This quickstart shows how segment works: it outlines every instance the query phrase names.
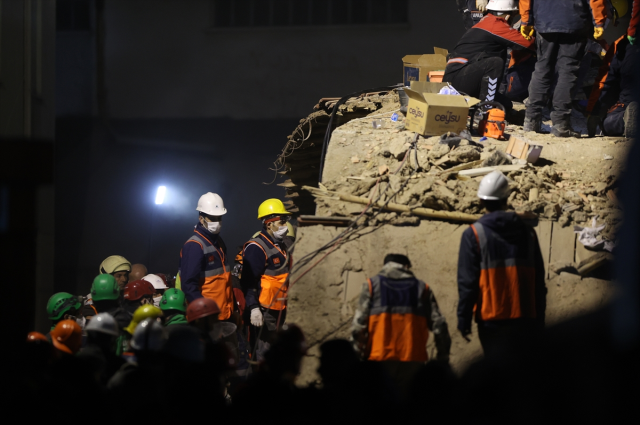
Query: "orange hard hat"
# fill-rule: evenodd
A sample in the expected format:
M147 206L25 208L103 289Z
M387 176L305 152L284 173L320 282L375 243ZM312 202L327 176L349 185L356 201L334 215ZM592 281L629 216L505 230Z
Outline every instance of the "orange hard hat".
M39 332L33 331L27 335L27 342L33 342L38 343L42 341L49 343L47 342L49 342L45 335Z
M220 309L218 305L215 301L208 298L198 298L190 303L187 308L186 317L187 315L187 321L191 322L200 318L206 317L212 315L216 315L216 316L220 313Z
M82 340L82 329L74 320L61 320L51 332L51 337L53 345L59 350L69 354L74 354L78 352L81 346Z
M155 295L155 289L153 285L149 282L145 280L137 280L127 284L124 288L124 298L131 301L140 299L145 295Z

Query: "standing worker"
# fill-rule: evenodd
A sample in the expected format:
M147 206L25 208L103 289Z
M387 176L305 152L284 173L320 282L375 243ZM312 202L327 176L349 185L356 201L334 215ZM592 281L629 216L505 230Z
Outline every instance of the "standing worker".
M464 338L469 341L472 317L475 313L480 342L486 356L494 355L506 344L521 338L525 342L544 328L546 301L546 292L544 264L535 232L513 212L505 212L510 187L506 178L500 171L494 171L483 178L479 186L478 193L482 206L489 212L463 232L459 251L458 278L459 301L457 310L458 320L458 329Z
M180 268L176 288L184 291L188 304L199 298L206 297L216 302L220 309L219 320L226 320L231 317L234 307L233 295L230 272L226 264L226 247L220 235L222 217L227 211L220 196L210 192L200 196L196 209L199 213L199 219L192 237L187 240L180 253Z
M268 199L261 204L258 209L258 219L262 221L262 231L245 244L243 250L243 264L241 280L241 285L245 293L246 310L250 312L250 320L251 324L250 335L251 345L258 354L258 360L262 360L262 355L273 341L278 327L286 321L286 297L288 286L288 279L292 262L283 241L288 232L287 222L292 214L285 209L283 202L278 199Z
M162 296L159 306L163 313L164 321L163 323L165 327L175 325L186 325L188 322L185 315L187 310L187 304L184 292L175 288L167 289Z
M504 72L508 47L515 51L527 49L534 53L534 42L526 39L516 30L511 27L518 14L518 5L517 0L490 0L487 6L488 14L477 24L467 31L459 41L453 51L449 54L443 81L448 82L457 90L478 98L482 101L496 101L500 103L508 110L512 109L512 102L505 96L498 92Z
M572 129L570 120L573 96L576 86L581 61L586 52L587 40L592 34L597 41L603 35L606 16L604 0L520 0L521 25L520 30L525 38L530 39L536 31L537 60L530 85L524 125L524 131L541 132L542 110L547 104L555 74L557 73L557 83L552 94L553 111L551 113L552 126L551 133L557 137L580 137L580 134Z

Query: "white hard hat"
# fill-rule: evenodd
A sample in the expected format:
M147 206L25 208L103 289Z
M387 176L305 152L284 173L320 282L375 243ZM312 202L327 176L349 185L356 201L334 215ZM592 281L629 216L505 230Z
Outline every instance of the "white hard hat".
M147 318L139 323L135 330L130 344L132 349L139 351L160 351L164 343L164 334L162 325L158 322L156 318Z
M104 274L112 274L116 272L123 271L131 271L131 263L125 258L121 256L117 255L113 255L108 257L102 262L100 266L99 273Z
M117 324L114 318L111 314L107 313L99 313L90 319L88 323L85 328L86 331L94 331L115 336L119 336L119 329Z
M163 279L158 276L154 274L148 274L141 279L144 280L152 284L154 288L154 289L158 290L159 289L166 289L169 287L164 283Z
M496 11L506 12L513 11L517 11L519 8L519 0L490 0L486 7L487 10Z
M477 194L480 199L487 200L499 200L508 198L509 194L509 185L506 177L502 172L495 170L485 176L480 183Z
M200 197L197 206L196 210L212 216L221 216L227 213L227 211L224 207L224 204L222 199L219 195L214 193L208 192Z

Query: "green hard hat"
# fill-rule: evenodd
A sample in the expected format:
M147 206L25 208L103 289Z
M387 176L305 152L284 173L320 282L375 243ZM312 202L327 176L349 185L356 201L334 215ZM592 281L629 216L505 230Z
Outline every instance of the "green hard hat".
M55 321L60 319L68 311L73 308L79 310L81 306L81 303L78 297L66 292L60 292L51 296L47 304L47 312L50 320Z
M113 300L117 300L120 295L120 289L115 279L112 275L108 274L99 274L94 280L92 284L91 291L91 296L93 301Z
M185 294L184 292L175 288L171 288L166 290L161 299L160 303L160 307L163 311L166 310L177 310L181 312L185 313L187 308L187 304Z

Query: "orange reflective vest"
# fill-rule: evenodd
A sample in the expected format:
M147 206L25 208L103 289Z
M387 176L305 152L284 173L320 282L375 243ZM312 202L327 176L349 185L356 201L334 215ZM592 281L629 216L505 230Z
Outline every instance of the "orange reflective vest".
M379 361L391 360L424 362L428 360L426 346L429 336L427 317L428 311L426 303L428 301L426 294L429 290L427 284L415 278L411 278L399 280L386 278L380 274L368 280L370 293L370 312L368 326L368 360Z
M471 225L477 240L481 255L481 270L479 282L479 298L474 308L478 320L486 321L525 318L536 319L535 284L535 258L536 238L535 233L531 232L525 253L507 250L501 236L477 222Z
M292 264L291 257L284 251L275 245L266 237L262 238L258 236L251 239L244 245L243 252L247 245L254 244L260 247L263 251L265 255L265 270L260 280L261 286L259 301L262 307L274 310L284 310L286 307L286 298L288 287L288 278Z
M233 310L233 291L230 271L226 270L224 250L219 249L214 245L205 237L196 230L194 235L185 243L198 243L201 247L206 260L206 265L200 274L200 280L202 296L216 301L220 309L219 320L225 320L229 318ZM182 258L182 250L180 255Z

